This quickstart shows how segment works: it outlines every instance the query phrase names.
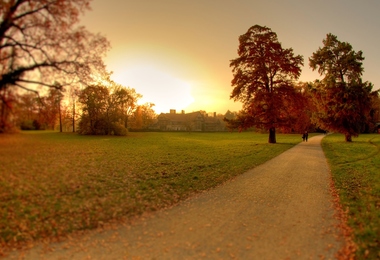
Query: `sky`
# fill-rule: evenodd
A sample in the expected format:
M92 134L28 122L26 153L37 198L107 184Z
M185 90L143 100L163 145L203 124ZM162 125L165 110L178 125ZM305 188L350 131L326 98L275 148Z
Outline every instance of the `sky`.
M115 82L134 89L143 96L139 103L151 102L155 104L154 110L158 113L168 113L170 109L188 112L203 110L225 114L227 110L239 111L243 105L230 99L230 95L233 89L231 82L233 76L229 61L237 57L238 38L254 25L267 26L277 33L278 39L284 48L293 48L294 54L304 56L304 65L299 81L315 81L320 75L309 68L309 57L322 46L322 41L329 32L336 35L340 41L350 43L355 51L362 51L365 58L363 65L364 69L363 80L374 83L374 89L380 88L380 17L378 13L380 9L380 0L321 0L317 1L299 0L92 0L91 10L81 17L81 24L92 32L104 35L111 42L111 49L107 54L105 61L108 70L113 72L112 78Z

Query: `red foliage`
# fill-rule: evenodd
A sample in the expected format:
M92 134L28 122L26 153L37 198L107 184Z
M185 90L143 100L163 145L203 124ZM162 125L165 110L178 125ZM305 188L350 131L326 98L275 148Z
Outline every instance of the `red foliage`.
M231 96L234 100L243 102L243 109L236 120L227 120L230 127L237 127L244 129L254 126L266 130L272 129L271 133L274 134L273 129L280 127L291 129L294 121L295 113L298 107L297 103L300 96L294 87L294 82L300 75L303 62L302 56L294 54L292 48L284 49L278 41L276 33L272 32L270 28L254 25L244 34L239 37L240 44L238 51L239 58L231 60L230 66L233 68L234 77L232 81L233 90ZM270 142L276 139L272 136Z

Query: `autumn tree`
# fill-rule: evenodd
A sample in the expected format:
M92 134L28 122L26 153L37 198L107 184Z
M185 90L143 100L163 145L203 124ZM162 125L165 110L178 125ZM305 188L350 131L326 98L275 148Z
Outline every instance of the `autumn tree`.
M15 101L11 104L13 105L12 112L15 119L15 124L23 130L38 130L44 127L42 125L39 121L39 111L41 110L40 106L39 97L35 93L29 92L22 95L15 95Z
M61 91L53 88L48 90L48 94L44 96L40 96L33 92L28 92L21 94L16 95L13 103L12 116L15 122L15 126L19 127L23 130L31 130L54 129L59 119L60 109L60 104L62 99L62 95Z
M290 103L295 102L294 98L295 92L294 85L294 81L298 79L300 75L303 62L302 56L294 54L292 48L287 49L283 48L277 37L277 34L267 27L256 25L249 28L247 32L239 37L238 57L230 61L230 67L232 67L233 75L232 85L234 88L230 97L236 101L242 101L243 107L236 120L226 120L230 127L236 127L240 129L246 129L253 126L267 130L269 130L269 143L276 143L275 129L278 127L290 126L291 122L288 116L288 108Z
M68 119L70 119L71 123L72 132L76 132L76 122L79 112L78 114L78 109L77 105L78 97L80 91L77 85L72 85L69 90L68 93L68 100L70 109L67 108L65 112L66 112L65 118ZM68 111L70 110L71 112Z
M39 105L39 111L38 116L40 124L43 125L45 129L49 129L54 130L57 122L60 117L61 102L63 97L63 95L60 90L54 88L50 88L48 92L48 95L36 99ZM60 121L60 130L62 125Z
M81 134L104 135L126 135L127 131L127 122L130 115L132 115L137 105L138 99L142 96L133 89L124 87L113 82L109 82L108 86L98 85L88 86L79 93L78 99L82 106L82 114L80 119L78 132Z
M65 132L72 132L73 130L72 108L71 104L67 103L62 103L61 106L61 119L62 131Z
M370 131L377 131L377 133L380 129L380 90L376 90L378 91L373 91L371 97L372 104L370 112L370 123L369 121L370 127Z
M311 120L312 114L314 107L311 101L308 85L308 83L303 82L299 82L295 84L295 90L294 97L291 102L287 104L288 116L292 123L292 124L281 129L283 133L287 133L291 132L302 133L306 130L310 131L314 129L314 126Z
M83 27L76 26L79 21L79 15L89 9L90 0L0 0L0 94L4 93L4 89L15 91L15 87L32 91L37 86L42 86L60 89L71 84L80 82L88 84L98 79L105 71L102 56L110 45L104 37L90 32ZM5 99L6 96L2 95L0 101L2 106L9 105ZM4 128L3 123L0 128Z
M371 106L371 97L372 84L368 82L363 82L361 77L363 72L362 62L364 59L362 51L355 52L349 43L339 41L335 35L331 34L327 34L326 39L323 40L323 47L320 47L309 59L309 65L313 70L317 70L324 79L315 81L311 86L311 90L313 101L317 109L314 118L317 124L323 129L344 134L346 142L352 142L352 136L358 136L367 121Z
M366 123L364 132L367 133L377 132L378 130L378 125L380 128L380 98L379 93L380 95L380 90L375 90L377 91L372 91L370 96L371 104L370 109L368 114L367 123Z
M0 133L4 132L5 131L9 131L13 129L14 127L13 122L10 122L9 118L11 117L13 108L14 108L15 102L17 100L14 92L8 89L3 88L0 92Z
M115 108L116 108L119 114L120 120L122 120L125 128L128 128L129 126L128 122L130 117L132 116L137 106L137 103L140 98L142 98L142 95L136 92L135 88L125 87L119 84L112 82L111 83L110 87L111 89L115 104Z
M237 117L238 112L232 112L229 110L228 109L221 119L222 120L224 124L224 128L228 129L229 131L233 131L237 128L232 124Z
M154 121L157 117L157 115L153 108L156 105L153 103L149 103L149 102L142 105L140 105L142 111L142 115L143 121L142 119L143 124L143 128L147 128L151 125L152 125Z
M232 112L229 110L227 110L224 116L224 118L227 118L225 119L231 120L236 118L236 114L237 114L236 112Z
M131 120L133 130L134 129L147 129L153 122L156 117L157 117L155 111L153 110L154 104L152 103L145 103L145 104L137 106L133 114Z
M107 102L109 95L109 91L106 86L89 86L82 90L79 96L79 101L82 105L83 112L79 124L79 128L78 132L82 134L89 134L93 135L100 134L107 134L106 110L107 106Z

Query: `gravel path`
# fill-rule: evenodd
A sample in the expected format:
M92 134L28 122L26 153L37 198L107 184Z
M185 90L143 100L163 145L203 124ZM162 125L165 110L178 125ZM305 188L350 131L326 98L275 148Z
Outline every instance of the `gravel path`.
M303 142L275 158L212 190L198 195L174 207L138 219L132 223L103 231L95 231L61 243L49 246L48 252L40 247L35 247L24 255L26 259L163 259L334 259L337 252L344 244L341 232L337 227L339 221L334 218L334 211L330 189L330 178L329 169L320 144L323 135L310 138L308 142Z

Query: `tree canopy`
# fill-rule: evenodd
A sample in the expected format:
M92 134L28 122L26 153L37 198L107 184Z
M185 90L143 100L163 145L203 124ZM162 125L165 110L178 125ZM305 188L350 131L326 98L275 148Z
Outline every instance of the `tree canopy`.
M311 86L311 93L316 109L314 115L314 119L319 126L324 129L341 133L345 135L346 141L352 141L352 136L358 136L366 122L371 108L371 96L372 84L368 82L363 82L361 77L364 70L361 63L364 59L362 51L355 52L350 44L346 42L340 42L335 35L327 34L326 39L323 40L323 47L320 47L309 59L309 65L314 70L318 70L319 74L325 77L320 81L315 81Z
M234 88L230 97L236 101L241 101L244 105L236 120L226 120L231 127L237 127L241 129L245 129L254 126L269 130L269 143L276 143L275 130L276 127L290 127L291 121L289 117L289 108L295 105L297 93L294 87L294 81L298 79L301 73L301 67L303 64L303 57L299 55L295 55L292 48L285 49L278 40L277 34L267 27L258 25L250 27L247 32L239 37L238 57L230 61L230 65L233 69L233 79L231 83Z
M102 56L109 47L109 43L104 37L90 33L83 27L74 27L79 20L79 15L89 8L89 0L41 0L37 1L29 0L1 0L0 15L0 69L1 73L0 82L0 89L9 86L17 86L28 89L31 84L41 85L51 87L59 87L71 84L73 80L85 80L92 76L94 69L103 69Z
M346 42L340 42L336 36L330 33L326 37L323 41L323 47L318 49L309 59L309 64L313 71L317 69L320 75L325 75L325 81L329 81L343 83L349 83L360 80L363 72L362 62L364 59L362 51L355 52L350 44Z
M116 135L127 135L128 119L130 117L137 106L137 102L142 96L133 89L124 87L112 82L112 85L108 87L99 85L88 86L79 93L79 101L82 105L83 112L79 124L78 132L81 134L90 134L94 135L98 134L109 135L111 134Z
M14 87L30 90L35 90L35 86L44 86L60 89L71 84L79 82L89 84L94 83L99 75L105 73L105 68L102 58L109 47L109 43L103 36L91 33L83 27L76 26L79 20L79 15L89 9L89 0L0 0L0 97L2 106L10 106L7 99L9 88ZM5 125L4 118L1 119L0 131Z

